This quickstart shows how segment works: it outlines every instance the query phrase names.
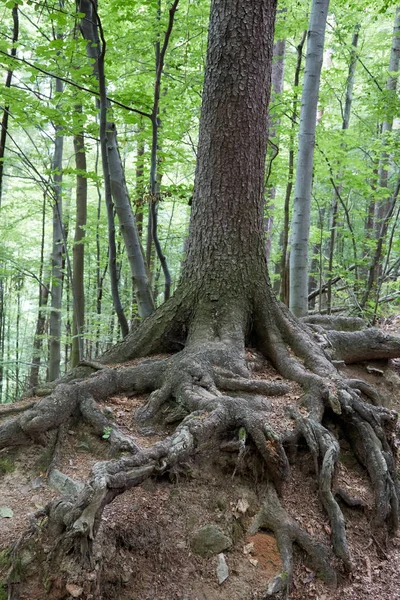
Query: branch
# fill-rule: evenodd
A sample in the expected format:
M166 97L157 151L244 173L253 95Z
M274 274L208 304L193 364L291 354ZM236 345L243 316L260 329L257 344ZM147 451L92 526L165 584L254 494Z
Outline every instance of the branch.
M69 79L60 76L50 72L36 65L35 65L23 58L11 56L4 51L0 50L0 54L17 61L21 62L34 69L50 77L59 79L59 80L80 90L91 94L95 96L100 96L100 92L91 89L81 85ZM130 107L118 101L108 97L106 98L109 102L126 110L145 117L151 119L152 115L143 111Z

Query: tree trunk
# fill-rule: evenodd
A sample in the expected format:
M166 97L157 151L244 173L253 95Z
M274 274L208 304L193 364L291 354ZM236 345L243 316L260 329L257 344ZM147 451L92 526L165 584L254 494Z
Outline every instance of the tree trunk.
M2 198L3 188L4 161L5 151L5 147L8 129L9 114L10 106L4 106L0 130L0 207ZM16 44L18 40L19 32L19 21L18 4L15 4L12 10L13 22L12 47L10 53L11 57L15 57L17 52ZM6 89L11 87L13 72L12 68L10 67L7 72L5 85Z
M294 164L294 154L295 156L294 146L295 134L297 122L298 90L303 53L307 32L305 31L299 44L296 49L297 53L297 57L294 80L294 90L293 107L291 117L292 124L291 125L289 149L288 176L285 195L284 208L284 220L282 234L282 244L281 242L282 254L278 270L280 277L280 290L279 294L280 300L289 306L289 255L288 251L289 241L290 215L290 202L293 186Z
M137 298L139 316L145 318L153 312L154 308L150 285L140 243L139 236L125 180L124 171L118 146L116 128L114 123L103 122L107 119L107 111L110 107L106 95L104 64L106 45L97 11L97 2L91 2L87 0L80 0L80 10L85 16L81 21L81 29L84 39L88 40L87 49L89 58L94 60L93 68L100 85L101 136L103 168L106 182L109 177L110 189L114 202L126 248L128 260ZM110 263L110 275L112 271Z
M283 93L285 56L286 40L277 40L274 44L274 48L273 52L274 58L272 67L271 82L271 92L272 94L271 103L273 103L275 98ZM267 187L267 193L266 208L268 213L266 219L265 225L266 241L266 250L267 262L269 260L272 242L272 234L274 218L273 212L274 210L274 202L276 195L276 185ZM269 138L275 140L274 145L278 142L277 136L280 123L280 117L269 120ZM276 150L270 159L270 169L272 169L272 162L276 155Z
M396 109L395 105L396 99L396 92L400 59L400 6L396 6L395 20L393 29L392 44L389 66L389 75L386 87L387 94L385 119L382 125L382 135L383 145L386 145L393 128L393 122L396 115ZM377 239L381 234L381 229L386 216L391 207L390 194L389 198L376 204L375 219L375 228ZM388 188L388 168L389 156L387 152L383 151L380 160L378 171L379 188L383 190Z
M54 381L60 377L61 352L61 319L63 280L62 270L64 246L63 215L62 196L63 140L62 128L58 124L55 128L55 134L54 151L52 165L53 176L52 176L54 184L53 189L54 196L53 201L53 239L52 262L51 305L49 336L50 334L49 349L49 360L48 381ZM56 79L55 89L57 93L61 95L63 91L63 84L60 79Z
M324 42L326 23L329 5L329 0L313 0L312 5L310 19L301 106L298 156L296 171L295 193L292 223L290 263L290 310L297 316L305 316L308 311L308 252L310 220L312 182L317 109L320 79L323 57Z
M378 189L386 191L386 198L374 204L374 212L373 227L377 243L374 255L369 268L366 289L360 303L363 308L367 305L368 300L380 274L380 266L384 242L386 237L391 217L393 213L398 194L398 190L391 194L388 188L388 167L389 157L388 153L385 149L381 155L378 168ZM385 119L382 126L382 140L384 148L387 143L392 130L395 113L394 102L395 104L400 56L400 7L397 7L393 32L391 53L389 67L389 75L386 88L388 96ZM372 206L369 211L372 212Z
M74 367L83 359L83 331L85 320L85 299L84 276L84 260L85 248L84 244L87 213L87 195L86 156L83 131L74 135L75 164L78 171L76 178L76 212L75 233L73 251L73 279L72 283L73 311L71 366ZM82 106L79 105L74 108L78 115L82 113Z
M332 306L332 289L333 265L336 233L338 217L339 196L342 188L340 181L342 175L338 174L339 183L338 190L335 189L331 208L330 238L329 249L328 272L327 305L328 314L330 314ZM342 131L348 130L350 121L351 109L357 60L356 50L358 43L360 25L356 25L352 40L352 48L350 58L346 89L345 106L343 111L342 126Z

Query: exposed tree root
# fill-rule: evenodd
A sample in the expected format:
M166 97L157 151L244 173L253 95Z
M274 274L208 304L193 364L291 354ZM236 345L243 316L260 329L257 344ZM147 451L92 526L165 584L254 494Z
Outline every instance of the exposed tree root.
M35 403L28 403L0 425L0 448L26 444L30 442L46 444L48 431L58 429L50 471L54 473L58 467L60 449L71 418L82 418L95 434L108 439L113 456L123 453L119 458L97 463L85 485L66 478L64 489L69 491L46 507L47 526L38 533L38 543L47 544L46 577L64 571L66 561L74 563L76 571L94 566L93 546L104 509L116 496L150 478L155 478L187 461L196 449L210 446L216 453L222 448L238 451L238 465L252 448L266 466L266 493L260 511L251 528L253 533L262 528L273 530L282 556L283 571L269 586L267 595L287 597L293 570L293 544L300 546L307 554L318 574L331 584L336 584L336 576L328 550L317 542L288 515L277 497L290 470L287 452L301 437L306 441L315 465L320 501L329 519L334 553L341 561L345 571L352 570L352 561L346 535L345 521L338 499L351 507L361 506L362 502L335 488L335 472L340 450L339 442L322 421L327 413L339 421L357 457L367 470L375 492L375 512L373 522L377 536L381 536L386 524L389 532L396 531L399 515L399 490L393 450L397 415L381 406L382 399L372 387L362 380L347 380L342 378L323 349L315 344L312 331L305 328L271 299L270 312L260 309L260 320L255 324L258 346L283 376L300 384L304 394L288 403L287 416L290 427L274 428L268 396L278 397L288 393L288 385L281 382L267 382L253 375L242 345L231 342L239 337L235 333L225 335L216 327L217 335L208 341L197 341L191 333L182 351L164 358L143 359L128 367L108 368L104 358L92 376L69 383L59 383L51 394ZM101 409L101 403L113 394L129 394L150 392L147 403L137 411L136 417L142 424L155 419L170 423L179 422L173 434L149 448L142 448L133 437L123 433ZM159 318L151 317L143 326L145 331L139 338L148 340L147 351L171 349L177 330L176 322L170 322L157 343L150 342ZM379 349L390 346L395 351L400 342L369 330L338 335L335 355L348 356L344 351L345 336L372 336ZM141 353L124 346L123 358ZM176 314L177 300L172 307L164 310ZM63 486L62 473L56 476Z
M328 550L323 544L317 542L285 511L280 502L276 490L272 484L268 484L266 490L265 497L260 509L248 532L250 535L254 535L259 529L267 529L272 531L276 538L282 561L283 568L281 572L267 588L267 597L282 598L288 598L293 574L293 544L300 546L308 556L319 577L335 587L337 581L336 574L332 566Z

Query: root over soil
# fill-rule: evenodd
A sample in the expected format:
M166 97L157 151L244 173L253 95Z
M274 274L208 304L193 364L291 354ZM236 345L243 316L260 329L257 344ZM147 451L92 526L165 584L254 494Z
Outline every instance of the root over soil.
M280 555L278 569L266 583L262 597L287 597L296 567L294 549L299 548L313 573L333 588L354 571L354 561L347 535L345 513L350 510L365 510L366 502L342 487L337 471L342 445L352 454L368 475L372 486L371 527L376 544L384 549L388 536L397 531L399 515L399 487L395 459L397 413L382 406L381 397L367 381L342 376L330 359L346 362L354 334L358 335L361 358L365 357L365 344L375 344L379 358L399 355L400 340L379 331L333 332L318 324L302 325L271 298L269 311L260 308L251 333L239 335L234 314L228 330L223 316L210 328L201 327L202 319L191 321L182 351L170 353L176 341L176 325L167 325L170 337L160 334L158 313L143 324L133 345L125 341L121 352L131 362L117 366L109 364L110 354L94 365L94 374L58 384L50 394L6 409L0 428L0 449L33 444L51 448L46 475L62 494L38 510L18 540L3 552L10 598L24 598L33 576L51 599L64 598L67 589L87 598L107 598L106 562L109 558L101 523L106 509L120 494L151 481L164 481L166 475L178 477L187 470L195 455L205 454L215 460L230 456L232 477L253 480L258 506L246 527L251 540L261 532L274 535ZM307 530L285 506L285 487L299 458L299 448L308 452L316 494L327 521L330 543ZM109 446L109 456L94 464L86 481L61 471L63 449L72 426L80 421ZM137 395L146 394L146 401L137 408L131 428L119 425L114 413L104 406L110 398L122 394L134 403ZM137 359L150 336L158 332L159 350L170 352L147 358ZM151 443L143 443L139 434L161 426L168 432ZM250 335L258 349L245 351L244 342ZM267 378L265 357L276 367ZM352 348L351 362L357 352ZM127 534L123 543L129 545Z

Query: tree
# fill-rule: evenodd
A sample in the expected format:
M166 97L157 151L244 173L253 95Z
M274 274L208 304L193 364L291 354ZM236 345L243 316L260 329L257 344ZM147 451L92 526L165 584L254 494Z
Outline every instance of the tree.
M61 583L66 573L73 573L74 583L84 578L96 595L99 581L85 576L85 568L101 575L101 550L96 548L97 568L93 570L93 545L105 506L127 489L164 473L186 459L203 443L228 437L242 456L244 449L253 450L266 466L265 496L250 531L266 528L274 532L282 557L282 573L271 583L267 595L285 594L293 576L292 547L295 542L305 550L321 577L332 583L337 579L328 549L311 537L284 509L278 494L289 469L287 449L301 437L306 440L315 464L320 498L331 524L333 549L348 571L352 568L343 514L332 490L335 467L339 452L339 442L323 420L329 414L356 433L352 441L374 484L376 505L375 528L398 527L398 488L390 437L397 415L360 397L361 392L378 404L378 396L365 382L343 379L328 356L315 341L312 332L322 333L322 325L304 326L276 301L271 291L265 254L263 208L269 86L272 56L275 0L212 0L206 74L203 95L196 174L188 248L181 279L175 294L118 345L89 368L100 371L88 379L79 378L89 372L78 369L71 373L72 383L59 383L48 397L16 408L15 416L0 424L0 448L42 440L45 432L58 428L54 459L49 470L56 470L57 458L71 416L82 416L101 437L105 430L113 451L128 450L131 454L96 464L83 490L71 478L69 482L75 492L49 503L37 516L48 517L44 526L34 531L36 548L50 539L44 564L46 587L55 599L66 593ZM99 404L111 394L151 391L147 404L138 411L137 418L144 423L168 407L184 416L172 434L150 448L141 448L101 412ZM286 378L297 381L305 391L299 400L290 399L288 426L275 431L269 409L259 396L286 394L287 384L254 378L245 355L245 345L254 344ZM330 331L323 333L334 359L352 361L372 356L391 356L400 354L400 341L371 329L347 333ZM175 350L171 357L155 357L118 369L111 368L114 362ZM19 555L24 549L24 537L11 555L10 581L11 593Z
M329 5L329 0L313 0L311 9L303 89L300 116L299 146L296 173L295 193L292 223L290 262L290 309L297 316L305 316L308 312L308 252L310 221L310 214L315 138L318 98L324 46L325 31Z

